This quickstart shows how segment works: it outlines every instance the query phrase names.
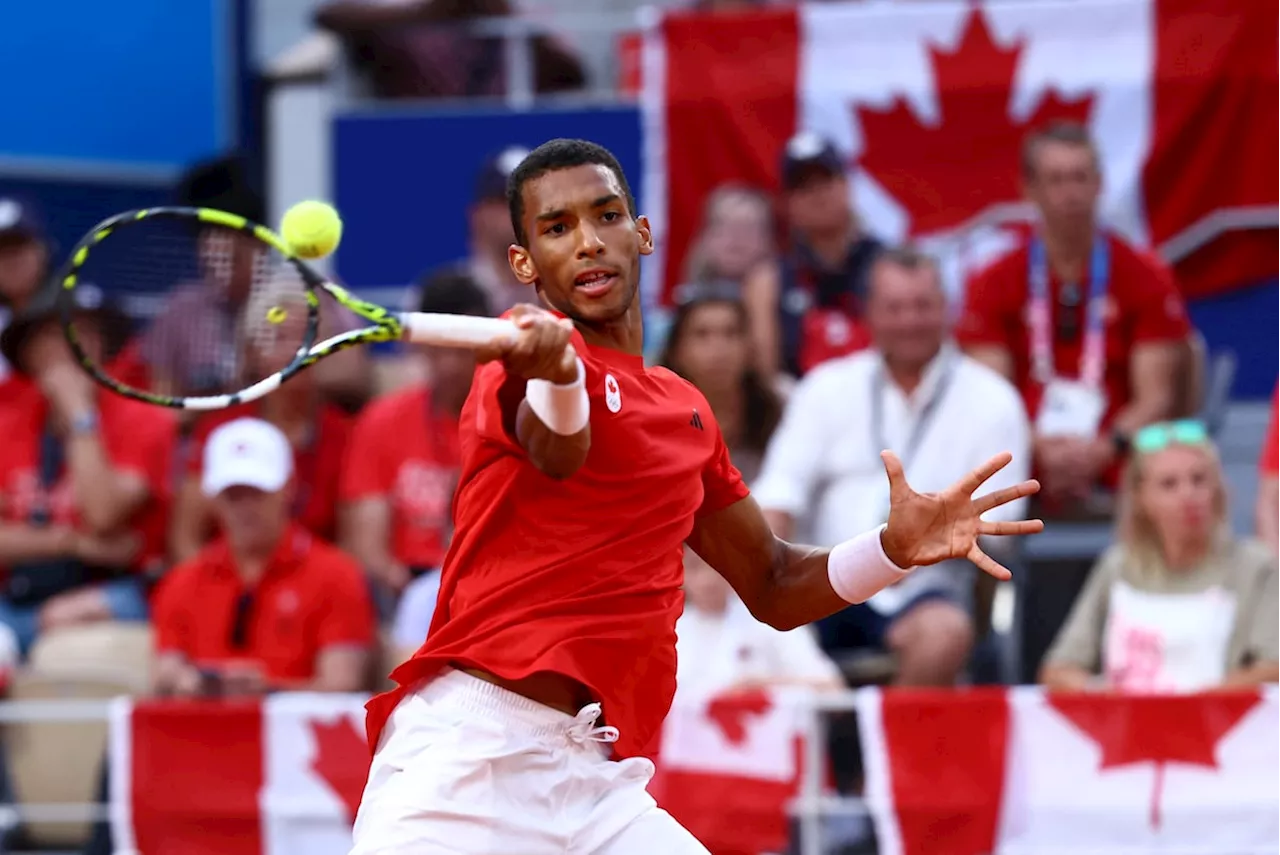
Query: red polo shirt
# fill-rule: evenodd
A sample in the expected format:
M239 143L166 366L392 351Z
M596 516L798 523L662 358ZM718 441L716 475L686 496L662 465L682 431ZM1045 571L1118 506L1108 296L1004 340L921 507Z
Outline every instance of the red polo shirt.
M177 423L173 412L104 392L97 395L101 439L112 468L139 477L148 487L147 503L130 519L129 527L143 539L143 547L134 565L136 570L164 560L166 549L167 512L171 495L171 478ZM4 384L4 396L0 401L0 518L7 522L28 522L37 502L47 503L53 524L79 526L79 519L73 488L65 464L61 476L48 492L40 483L41 440L49 415L49 406L38 386L20 377Z
M297 490L294 517L309 530L327 540L334 540L336 533L336 507L344 457L351 430L351 417L332 405L322 405L311 441L304 447L294 447L294 477ZM204 444L214 429L230 421L245 417L261 418L260 403L249 403L204 415L196 424L188 451L187 472L198 478L202 472Z
M358 419L352 435L344 469L340 496L344 503L372 497L384 497L391 508L391 555L404 566L428 569L441 565L450 534L452 496L459 468L458 419L438 413L432 408L430 391L424 386L388 394L369 404Z
M1148 342L1179 342L1185 340L1191 331L1183 300L1167 265L1148 253L1139 251L1118 238L1108 235L1110 263L1105 321L1105 389L1108 400L1104 426L1133 398L1129 382L1129 357L1135 345ZM1031 376L1031 347L1027 319L1029 297L1028 246L1024 244L977 274L966 286L965 305L957 327L957 337L964 345L998 345L1007 348L1013 357L1014 380L1034 421L1044 389ZM1055 371L1063 378L1079 378L1086 317L1082 306L1078 324L1079 334L1067 342L1055 336L1052 343ZM1050 303L1055 329L1063 309L1060 303L1061 281L1050 271ZM1088 282L1080 284L1086 304Z
M220 537L190 560L170 571L156 592L152 612L157 652L178 652L197 665L212 666L232 660L261 662L268 681L279 686L313 679L317 655L327 647L342 644L372 646L374 638L373 610L363 574L353 559L294 524L286 531L257 585L247 586L238 574L226 540ZM232 644L240 599L245 593L251 596L242 649Z

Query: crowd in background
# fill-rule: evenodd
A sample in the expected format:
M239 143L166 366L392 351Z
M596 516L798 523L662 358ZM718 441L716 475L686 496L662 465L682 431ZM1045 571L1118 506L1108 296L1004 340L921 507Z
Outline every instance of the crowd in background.
M778 155L781 195L730 183L710 195L672 303L647 346L651 360L682 375L705 394L735 460L779 535L829 546L883 521L889 502L878 451L895 449L917 489L940 489L1000 450L1016 455L992 489L1034 474L1044 485L1034 507L1007 506L1009 518L1115 519L1114 545L1095 560L1023 568L1055 580L1023 606L1035 612L1029 671L1062 690L1189 691L1278 680L1276 402L1261 465L1257 506L1257 539L1230 530L1225 479L1202 410L1204 354L1171 271L1152 254L1098 228L1099 156L1083 127L1061 123L1034 131L1014 164L1040 222L1015 249L975 273L951 306L934 260L908 246L887 246L853 210L844 160L828 139L801 132ZM251 695L278 689L370 691L423 641L431 625L459 460L458 421L475 366L469 351L412 347L381 355L353 349L302 374L260 402L191 419L104 393L75 365L62 338L46 279L57 256L36 203L0 194L0 303L6 311L0 391L0 632L7 633L11 668L60 631L100 621L151 623L153 692L173 696ZM992 621L993 583L964 560L929 568L817 625L783 634L751 622L729 588L692 553L686 554L686 612L679 625L680 693L706 693L796 682L826 691L869 682L942 687L994 678L981 664ZM283 334L226 339L246 351L217 365L200 362L184 334L194 316L230 330L252 296L252 246L223 249L233 264L175 289L162 311L130 341L114 340L118 312L109 299L78 309L103 334L85 344L184 395L206 392L237 365L275 364ZM501 85L500 51L492 43L444 38L430 26L447 4L373 4L344 0L323 7L318 22L343 34L356 58L373 62L375 88L386 95L479 94ZM479 176L469 211L470 256L412 283L408 309L487 316L536 298L510 275L506 177L525 152L498 148ZM265 220L263 199L233 157L193 167L174 200ZM583 75L573 56L549 38L535 45L538 91L575 88ZM355 323L333 306L324 306L327 331ZM837 773L849 743L835 736ZM418 14L421 32L393 16Z

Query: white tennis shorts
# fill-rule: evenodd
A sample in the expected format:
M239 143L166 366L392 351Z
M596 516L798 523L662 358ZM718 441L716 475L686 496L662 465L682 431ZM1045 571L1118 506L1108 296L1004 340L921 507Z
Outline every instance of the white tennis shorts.
M645 789L655 770L648 758L609 761L603 744L617 740L616 728L595 726L602 709L593 703L573 717L456 670L448 670L409 693L394 710L376 751L354 828L354 855L429 855L434 852L479 855L703 855L708 851L655 802Z

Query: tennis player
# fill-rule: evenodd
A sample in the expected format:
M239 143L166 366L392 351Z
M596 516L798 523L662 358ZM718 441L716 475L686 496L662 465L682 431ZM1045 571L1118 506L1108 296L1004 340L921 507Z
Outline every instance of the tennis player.
M438 606L424 646L391 675L399 687L369 702L368 729L374 757L354 831L354 855L465 853L469 855L684 855L707 851L647 795L653 764L641 754L663 722L675 688L675 625L682 608L682 548L685 543L729 581L756 618L782 630L792 629L864 600L918 566L963 557L1002 580L1010 574L981 550L977 536L1034 533L1040 522L984 522L981 513L1038 490L1034 480L974 500L973 493L1011 458L1001 454L943 493L917 494L908 486L896 456L883 454L892 500L887 524L828 550L792 545L776 539L733 465L709 406L696 388L665 369L643 366L639 260L654 250L651 232L612 153L588 141L555 139L530 153L509 178L509 206L517 241L508 254L512 270L552 311L521 305L510 313L522 331L512 345L486 351L460 421L462 465L455 505L455 536L443 566Z

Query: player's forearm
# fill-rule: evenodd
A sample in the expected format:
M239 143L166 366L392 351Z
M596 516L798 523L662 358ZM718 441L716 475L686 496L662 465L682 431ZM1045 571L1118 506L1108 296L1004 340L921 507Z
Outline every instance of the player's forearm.
M824 618L854 604L864 602L876 593L902 579L907 572L890 559L881 541L880 528L858 536L831 549L795 545L777 539L774 566L759 597L760 619L781 630L789 630Z

